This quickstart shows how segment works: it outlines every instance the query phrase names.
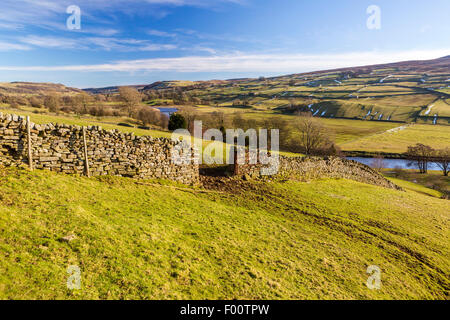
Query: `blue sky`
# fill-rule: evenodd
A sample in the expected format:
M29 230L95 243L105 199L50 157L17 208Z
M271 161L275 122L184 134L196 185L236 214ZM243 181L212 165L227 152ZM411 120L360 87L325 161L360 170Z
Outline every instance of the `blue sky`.
M418 59L435 58L450 54L450 1L446 0L369 0L138 0L2 0L0 11L0 81L21 81L56 82L81 88L131 84L143 84L161 80L200 80L281 75L331 68ZM81 30L68 30L66 23L70 15L66 11L71 4L81 8ZM366 10L370 5L378 5L381 13L381 29L368 29L366 22L371 15Z

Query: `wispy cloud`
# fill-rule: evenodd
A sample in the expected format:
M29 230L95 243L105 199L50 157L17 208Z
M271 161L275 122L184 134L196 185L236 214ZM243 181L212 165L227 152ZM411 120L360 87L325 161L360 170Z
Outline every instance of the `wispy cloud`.
M162 51L173 50L177 48L177 46L172 44L165 44L153 43L147 40L127 39L108 37L85 37L76 39L63 37L41 36L30 35L28 36L19 38L20 42L27 45L45 48L59 49L63 50L67 49L88 50L96 50L98 49L108 51L112 50L125 52L142 51Z
M4 29L9 30L18 30L23 28L23 25L19 24L20 23L4 22L0 22L0 30Z
M10 51L19 50L21 51L28 50L32 49L28 46L14 43L0 41L0 51Z
M76 32L80 33L91 34L108 37L116 35L120 33L120 31L116 29L112 28L95 28L87 27L89 28L84 28L80 30L73 30Z
M0 66L0 70L7 71L65 71L98 72L121 72L154 71L193 72L263 72L291 73L304 72L327 69L386 63L408 60L417 60L437 58L449 54L450 49L446 50L413 51L401 52L359 52L335 54L320 54L314 55L296 54L272 55L238 54L234 55L201 57L197 56L173 58L139 59L141 60L119 61L106 64L87 65L45 66L16 67L10 66Z
M139 51L166 51L178 49L176 45L168 44L150 44L139 48Z
M164 37L173 38L177 37L177 34L175 33L171 33L163 31L157 30L148 30L147 33L148 35L160 37Z
M186 6L209 8L213 9L224 4L244 4L243 0L94 0L77 0L75 4L81 7L82 17L82 29L68 32L66 25L66 20L68 16L66 12L67 7L74 4L73 0L61 0L57 1L45 0L2 0L0 12L0 30L11 30L17 33L15 43L3 44L1 51L26 50L35 47L57 49L95 49L111 51L116 50L123 52L142 51L165 51L187 46L180 43L162 43L153 37L154 41L142 40L134 42L129 39L121 39L117 36L121 33L120 26L113 25L117 12L140 15L144 12L154 15L167 14L167 8ZM177 42L178 33L159 30L148 30L147 35L155 37L166 38L167 42ZM206 47L197 45L200 49L191 51L206 51L212 53L216 52Z
M159 15L157 11L162 11L164 16L168 14L167 8L173 7L188 6L210 8L212 9L224 4L244 4L245 0L94 0L60 0L56 1L44 0L2 0L0 15L0 28L10 28L18 25L23 26L30 25L51 28L61 28L65 26L65 21L62 17L66 17L66 7L76 4L81 8L83 15L92 18L99 12L106 14L109 12L123 11L132 14L141 14L144 10L150 14Z
M75 39L60 37L46 37L30 35L28 36L19 38L19 41L26 44L39 47L46 48L72 49L79 48L79 49L88 48L84 46L81 46L79 42Z

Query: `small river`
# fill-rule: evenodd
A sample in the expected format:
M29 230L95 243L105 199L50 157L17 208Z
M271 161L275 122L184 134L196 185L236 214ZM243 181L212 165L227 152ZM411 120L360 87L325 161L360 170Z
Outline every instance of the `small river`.
M416 165L409 166L410 161L405 159L383 159L383 167L389 169L399 168L404 169L417 169ZM352 157L347 157L348 160L353 160L364 164L370 166L372 166L372 164L375 160L375 158ZM428 166L429 171L430 170L442 170L434 163L430 162Z
M167 108L161 107L163 108L158 108L162 114L164 114L169 117L174 113L178 111L178 109L176 108Z

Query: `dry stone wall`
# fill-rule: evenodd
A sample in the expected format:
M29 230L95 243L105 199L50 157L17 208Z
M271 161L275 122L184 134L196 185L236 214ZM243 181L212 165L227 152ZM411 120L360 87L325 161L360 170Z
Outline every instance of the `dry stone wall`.
M138 137L130 133L122 133L117 130L106 131L96 126L91 126L86 129L87 150L90 173L94 176L105 175L114 175L146 179L162 178L172 180L186 184L196 184L199 179L198 165L192 164L175 164L172 160L172 150L177 144L166 138ZM44 169L71 174L85 174L85 164L83 134L83 127L60 124L49 124L41 125L31 123L31 143L33 167L37 169ZM28 164L27 123L25 118L14 115L4 115L0 113L0 165L15 166ZM184 147L182 157L193 157L194 149L187 150Z
M117 130L103 130L99 127L93 126L86 129L87 152L90 172L92 176L113 175L146 179L153 179L157 178L173 180L185 184L196 184L199 180L199 167L191 161L184 164L175 164L172 160L172 150L177 144L166 138L138 137L130 133L122 133ZM60 124L49 124L41 125L31 123L30 137L31 143L32 164L33 168L42 169L71 174L85 174L85 163L83 133L83 127ZM389 188L400 189L397 186L369 167L357 162L335 157L318 158L314 157L286 157L280 156L280 163L277 178L291 178L303 181L321 178L345 178ZM28 165L28 146L27 123L25 118L15 115L4 115L0 112L0 165L7 166ZM248 165L237 165L238 175L260 178L262 165ZM180 148L181 156L190 159L195 157L194 149Z
M294 179L302 181L306 181L323 178L343 178L365 183L399 190L400 188L382 175L368 166L355 161L345 159L337 157L289 157L279 156L279 169L276 177L283 178ZM253 178L260 178L262 165L248 165L240 165L238 171L240 175L246 175Z

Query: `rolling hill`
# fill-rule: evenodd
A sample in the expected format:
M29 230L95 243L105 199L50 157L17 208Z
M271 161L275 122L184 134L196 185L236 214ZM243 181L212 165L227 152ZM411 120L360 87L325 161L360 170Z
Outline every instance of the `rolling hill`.
M449 287L448 201L425 195L426 187L420 193L388 189L347 180L325 179L301 183L293 181L274 183L229 180L217 188L188 187L161 181L136 181L128 178L108 177L91 179L48 172L0 168L0 299L339 299L447 299ZM367 267L376 264L381 270L381 290L370 290L367 286ZM68 290L68 266L79 266L81 273L81 290Z
M164 91L181 92L190 97L218 107L223 108L244 104L255 111L289 114L300 111L310 111L314 116L324 118L339 118L394 122L411 122L450 125L450 56L437 59L422 61L410 61L369 66L363 66L321 71L267 78L200 81L161 81L146 85L146 84L130 86L143 92ZM58 84L15 82L15 83L0 83L0 94L9 95L20 95L43 94L50 92L70 95L82 91ZM93 94L117 94L118 86L102 88L90 88L83 91Z
M221 107L228 107L240 101L259 111L273 111L277 113L289 113L295 111L310 111L317 117L356 119L380 121L415 122L433 124L450 124L450 55L438 59L422 61L412 61L320 71L268 78L201 81L163 81L144 86L134 86L144 92L176 90ZM88 93L109 93L117 91L117 87L95 89L85 89Z
M415 122L433 124L450 124L450 96L449 92L450 78L450 57L445 57L428 61L414 61L372 66L359 67L331 70L269 78L231 80L224 84L211 84L200 87L186 87L186 93L222 107L228 107L237 101L241 101L255 110L289 114L296 111L311 111L315 117L332 118L340 118L383 121Z
M67 87L62 84L45 83L23 82L12 82L10 83L0 83L0 94L5 95L9 95L14 96L18 95L22 96L37 95L44 95L52 92L57 93L64 95L68 95L80 93L83 91L75 88Z

